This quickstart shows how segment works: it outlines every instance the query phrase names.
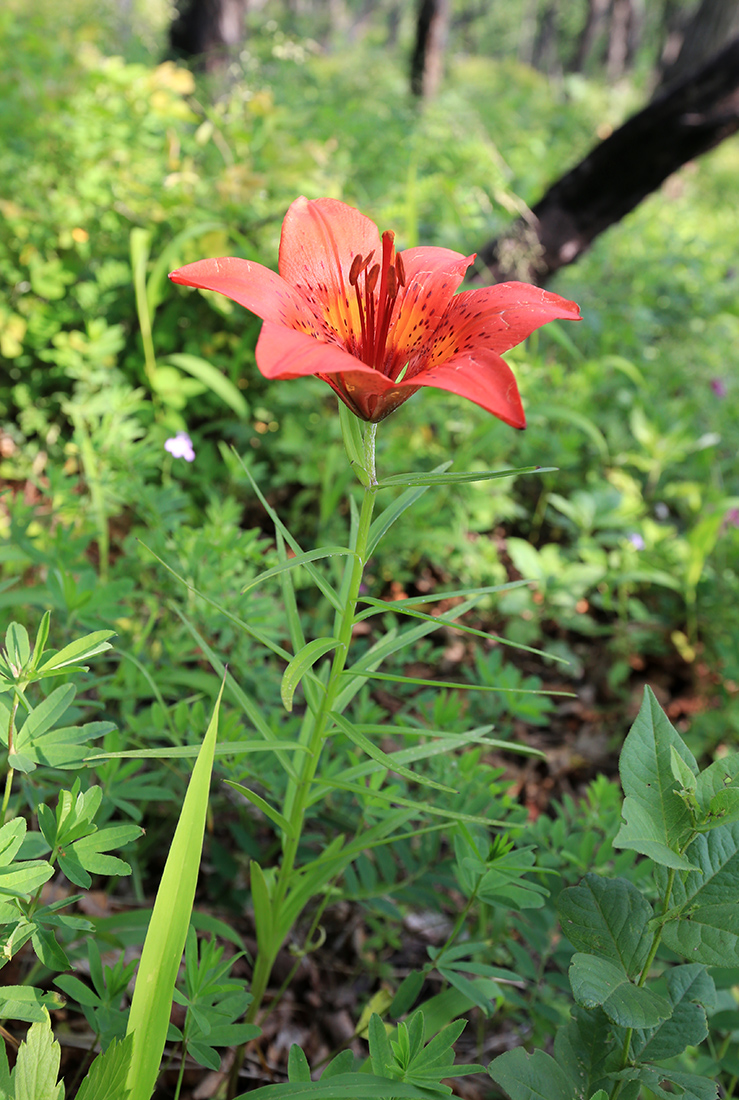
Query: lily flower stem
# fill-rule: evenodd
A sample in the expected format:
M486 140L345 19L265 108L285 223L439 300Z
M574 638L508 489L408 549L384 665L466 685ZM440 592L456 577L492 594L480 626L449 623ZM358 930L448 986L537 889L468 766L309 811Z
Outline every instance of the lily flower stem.
M271 900L274 927L279 929L282 908L289 896L306 813L310 801L311 791L331 722L331 713L337 697L351 642L357 601L368 555L370 530L377 486L374 460L376 425L369 424L364 436L364 451L366 480L356 536L353 565L346 598L337 633L339 644L335 649L330 671L302 759L299 774L292 791L288 790L285 802L289 808L290 834L285 838L282 861L277 875ZM289 932L288 928L283 935L275 936L268 951L260 951L257 957L250 990L253 998L246 1018L250 1022L257 1018L276 957Z

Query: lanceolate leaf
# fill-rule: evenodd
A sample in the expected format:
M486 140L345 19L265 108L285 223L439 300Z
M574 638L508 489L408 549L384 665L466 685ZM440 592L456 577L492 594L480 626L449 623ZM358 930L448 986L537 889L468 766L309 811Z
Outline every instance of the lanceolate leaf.
M456 793L453 788L436 782L424 776L419 776L399 762L394 761L396 754L388 754L384 752L373 742L363 734L361 730L341 715L332 712L331 717L339 729L355 744L377 763L413 782L436 789Z
M65 647L41 665L37 671L41 674L60 669L70 665L76 665L88 658L112 648L106 640L115 636L115 632L110 630L100 630L92 633L76 640Z
M378 484L378 488L382 488L394 486L433 486L447 484L459 484L501 479L533 473L542 474L555 471L556 467L546 467L531 466L521 468L496 471L457 472L441 473L432 472L424 474L406 474L392 475L381 480Z
M698 770L694 758L665 715L650 688L646 687L641 709L625 741L620 760L620 771L625 797L622 811L624 823L613 843L615 847L632 849L652 859L659 864L678 870L690 870L695 864L680 851L690 834L691 818L688 808L677 793L671 760L671 746L695 775Z
M284 562L267 570L260 574L243 587L242 595L267 580L284 572L313 562L327 557L352 555L352 551L348 548L337 546L328 546L295 555Z
M623 968L616 964L594 955L576 953L573 957L569 972L573 994L577 1003L586 1008L602 1007L608 1017L621 1027L640 1028L652 1027L670 1016L672 1010L669 1002L646 987L639 987L630 982Z
M631 978L640 971L646 960L653 937L647 926L653 915L653 909L635 885L623 878L609 879L588 873L579 885L563 890L556 901L563 932L578 951L599 955L620 965Z
M234 781L226 780L226 783L242 795L255 806L259 809L289 837L294 836L294 831L286 818L273 807L263 798L245 786Z
M291 711L295 691L306 672L323 656L341 644L338 638L317 638L308 643L292 658L283 674L281 685L281 698L286 710Z
M690 846L687 853L691 861L698 869L684 877L676 875L670 900L671 906L679 911L678 919L669 921L664 925L663 940L668 947L692 962L723 966L739 966L739 905L737 901L737 882L739 878L739 822L717 828L706 834L699 835ZM661 871L659 878L664 886L666 872Z
M149 1100L154 1090L168 1028L173 991L189 925L200 864L220 703L223 690L222 685L200 754L195 764L158 891L142 954L128 1022L127 1034L134 1034L133 1053L127 1081L132 1100Z
M540 1050L529 1054L520 1046L495 1058L488 1068L488 1073L496 1083L506 1090L511 1100L573 1100L575 1084L551 1056Z

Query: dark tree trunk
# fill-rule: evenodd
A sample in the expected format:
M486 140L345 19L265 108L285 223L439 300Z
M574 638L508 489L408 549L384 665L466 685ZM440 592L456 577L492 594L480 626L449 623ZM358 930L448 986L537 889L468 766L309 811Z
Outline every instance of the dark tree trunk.
M170 45L173 52L178 57L198 59L201 66L209 70L217 68L227 60L230 53L242 43L244 36L244 18L248 0L177 0L176 15L170 27Z
M561 267L576 260L600 233L620 220L684 163L710 150L739 129L739 37L699 71L658 98L592 150L584 160L554 184L532 211L529 219L519 219L508 231L482 248L471 273L478 283L516 279L542 284Z
M682 31L673 31L668 40L663 58L658 95L665 89L678 83L720 51L725 44L739 34L739 0L703 0Z
M559 17L558 0L552 0L546 6L540 17L535 38L533 43L531 63L534 68L550 75L559 71L561 67L558 50L558 23Z
M411 90L414 95L423 98L431 98L437 91L440 83L443 65L443 59L448 29L450 0L420 0L418 11L416 41L411 63Z
M616 80L624 74L630 54L630 47L632 28L634 15L631 0L613 0L611 11L611 21L608 46L607 65L607 75L610 80Z

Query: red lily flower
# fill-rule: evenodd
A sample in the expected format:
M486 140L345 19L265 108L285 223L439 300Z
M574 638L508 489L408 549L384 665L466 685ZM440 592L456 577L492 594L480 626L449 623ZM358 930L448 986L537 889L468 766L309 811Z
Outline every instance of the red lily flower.
M278 275L258 263L236 258L211 259L191 263L169 275L175 283L219 292L250 310L265 321L256 348L257 365L265 378L283 379L314 375L327 382L358 418L378 423L422 386L432 386L467 397L513 427L524 428L525 418L514 376L500 355L553 319L579 319L578 305L534 286L513 282L455 294L472 259L442 247L416 247L395 254L393 232L379 233L374 223L354 209L331 198L310 201L302 197L292 203L283 221Z

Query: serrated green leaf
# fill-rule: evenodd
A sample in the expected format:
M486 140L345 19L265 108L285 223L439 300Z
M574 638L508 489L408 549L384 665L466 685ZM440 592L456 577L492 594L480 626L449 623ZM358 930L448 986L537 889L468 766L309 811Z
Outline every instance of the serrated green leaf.
M126 1083L133 1050L133 1035L128 1035L121 1041L113 1040L107 1050L96 1057L83 1081L77 1094L77 1100L129 1100L130 1090Z
M692 842L687 853L697 869L686 876L676 876L670 901L673 909L679 914L678 919L666 922L663 929L663 942L679 955L693 962L722 966L739 966L739 909L736 884L739 879L739 823L721 826L706 834L701 834ZM666 872L660 871L657 878L664 890Z
M364 1073L341 1073L330 1077L328 1082L320 1081L308 1083L281 1083L264 1087L239 1095L235 1100L349 1100L403 1100L435 1100L436 1095L427 1088L421 1088L408 1083Z
M511 1100L573 1100L574 1082L570 1080L562 1069L552 1057L541 1050L537 1050L530 1054L520 1046L495 1058L488 1068L488 1073L495 1082L506 1090Z
M620 773L625 796L622 811L624 821L613 843L615 847L631 849L647 856L659 864L678 870L691 870L694 866L680 851L689 837L692 826L690 811L678 794L671 764L672 747L694 775L698 768L692 755L665 715L651 689L647 685L639 713L625 741L620 760Z
M341 644L339 639L331 637L315 639L308 643L292 658L283 674L280 691L282 702L287 711L292 711L293 697L296 689L305 674L318 660Z
M668 996L672 1006L672 1015L652 1030L636 1030L632 1038L632 1053L640 1061L659 1061L677 1056L689 1046L697 1046L708 1034L706 1009L715 1006L716 994L714 982L703 964L688 964L671 968L667 973Z
M646 987L639 987L630 982L624 968L610 961L590 954L576 953L572 959L568 974L576 1002L586 1008L602 1007L608 1017L619 1026L634 1028L653 1027L671 1015L671 1005L667 1000Z
M54 1039L48 1014L44 1009L44 1019L31 1025L28 1031L25 1040L20 1046L13 1075L15 1090L14 1100L60 1100L64 1095L64 1084L57 1081L60 1067L61 1047Z
M588 873L579 885L563 890L556 901L563 932L577 950L589 954L597 954L620 965L630 977L640 972L646 960L654 936L647 927L654 914L652 908L635 885L623 878L606 879Z
M112 648L106 639L114 637L116 632L109 630L100 630L89 634L70 643L40 666L37 671L39 674L81 662Z

